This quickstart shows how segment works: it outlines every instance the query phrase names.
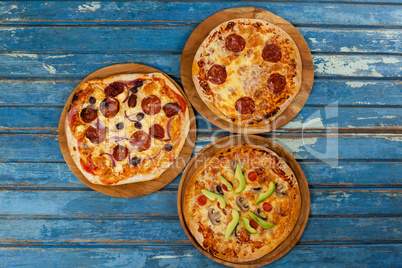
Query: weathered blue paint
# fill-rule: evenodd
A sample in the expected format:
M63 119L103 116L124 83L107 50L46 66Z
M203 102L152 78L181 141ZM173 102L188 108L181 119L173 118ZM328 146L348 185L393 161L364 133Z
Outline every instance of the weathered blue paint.
M101 246L112 243L116 245L140 245L152 241L162 244L176 241L185 244L190 244L190 242L182 229L178 216L170 218L142 217L126 217L118 219L110 218L95 219L87 218L68 218L30 217L17 217L0 220L1 227L0 235L3 239L0 244L11 246L16 240L20 243L36 243L41 242L52 245L56 244L73 245L78 246L88 244ZM402 230L393 227L401 220L397 217L353 218L318 218L312 217L307 224L306 229L300 240L301 243L324 242L328 243L335 242L375 242L379 240L397 241L402 239Z
M402 215L401 204L402 161L401 140L401 41L402 9L398 0L388 0L380 4L373 0L331 0L294 2L283 0L246 2L209 1L193 2L30 2L0 2L0 172L0 266L48 266L189 267L220 266L200 254L188 241L182 230L177 216L176 199L180 176L162 190L148 196L132 199L113 198L95 192L81 183L64 164L57 140L57 124L61 110L70 93L83 77L99 68L116 63L135 62L146 64L168 73L180 84L180 54L188 37L201 20L218 11L229 7L250 5L267 9L293 23L305 38L312 52L315 65L315 84L306 105L295 119L285 126L265 136L279 143L298 160L308 180L311 192L311 216L301 240L291 252L271 266L288 267L398 266L401 258L402 235L399 224ZM200 119L195 153L211 141L229 133L221 131L214 135L215 127ZM336 141L336 126L341 133Z
M377 80L378 81L366 80L345 80L341 81L329 79L321 79L317 78L314 83L312 90L307 100L306 105L319 106L333 105L350 106L400 106L401 90L401 82L397 81ZM76 79L50 80L32 80L35 78L23 80L0 80L0 88L3 89L0 95L0 105L55 105L64 106L65 102L75 87L79 84L80 80ZM175 80L181 85L180 79L175 75Z
M235 7L251 6L266 9L296 25L306 24L311 25L349 25L354 26L358 25L391 26L402 26L402 19L400 7L391 5L337 4L327 3L295 3L249 2L216 2L212 1L176 2L150 2L122 2L90 2L86 3L80 2L70 2L66 3L54 2L45 5L41 2L4 2L0 7L0 19L4 23L17 21L38 21L42 23L46 23L55 21L59 23L66 23L89 22L97 24L115 22L132 24L134 22L151 24L190 23L197 24L209 16L224 9Z
M332 159L384 159L382 160L390 159L394 160L399 158L401 154L400 138L400 134L339 134L339 137L330 135L327 137L323 134L291 134L273 133L266 137L281 145L293 155L297 159L317 159L321 160ZM37 135L21 134L5 134L0 136L0 161L61 161L63 160L59 147L58 140L56 135L41 134ZM222 137L222 135L214 135L211 139L211 134L206 135L198 135L194 153L196 153L213 140Z
M82 78L88 74L96 70L109 65L121 63L138 63L151 66L171 75L179 75L180 71L180 53L123 53L101 54L37 54L33 53L16 55L12 53L0 54L0 62L5 62L0 67L0 77L9 78L32 78L43 77L54 78L58 77L77 78ZM323 55L313 55L315 67L315 75L318 77L348 77L397 78L402 76L402 56L362 55ZM92 64L82 64L86 62Z
M172 52L181 53L188 38L196 26L156 27L70 27L37 27L15 27L4 27L0 28L0 51L13 51L33 53L40 52L74 53L89 52L97 53L112 52L126 52L130 53L137 52ZM338 53L352 52L357 53L380 53L389 54L402 52L401 42L402 34L401 30L340 28L325 28L297 27L305 39L310 48L311 52Z
M99 217L126 216L140 215L147 216L153 215L160 216L168 216L177 215L177 191L172 190L168 191L159 191L149 195L133 199L127 198L117 198L108 196L92 191L62 190L55 190L43 191L39 190L29 191L24 191L0 190L0 204L2 215L29 215L65 217L75 216L88 217L95 216ZM341 190L337 189L333 190L312 190L310 191L311 203L310 215L317 216L342 215L343 216L370 216L374 215L391 216L395 214L400 215L400 209L399 205L402 201L402 197L401 190ZM364 211L362 208L361 200L364 200Z

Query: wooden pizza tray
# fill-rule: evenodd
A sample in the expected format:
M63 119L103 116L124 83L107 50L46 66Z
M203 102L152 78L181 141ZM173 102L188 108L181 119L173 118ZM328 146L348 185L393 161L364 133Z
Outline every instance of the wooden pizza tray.
M181 172L190 158L195 145L196 133L196 123L193 110L190 103L180 86L171 78L162 72L151 67L139 64L117 64L102 68L92 73L85 78L81 82L70 95L64 107L59 121L58 134L60 149L67 164L73 173L85 184L97 192L116 197L137 197L150 194L164 187L173 181ZM176 86L186 100L189 109L190 123L190 129L183 148L180 154L173 164L168 169L163 172L159 178L154 180L114 186L106 186L94 184L88 181L75 164L71 156L67 143L64 122L70 104L73 96L83 82L93 79L100 79L119 74L131 74L134 73L162 73Z
M179 217L182 227L192 244L203 254L209 258L217 262L228 266L237 267L257 267L269 264L277 260L282 257L290 251L300 238L307 224L310 207L310 197L308 185L306 178L301 168L292 155L279 145L268 139L259 136L253 135L244 136L240 135L233 135L224 137L212 142L201 150L191 159L183 173L179 186L177 204ZM254 261L240 262L231 262L215 257L201 247L192 235L187 226L184 219L183 207L186 189L190 181L192 176L201 165L217 152L227 147L245 144L251 144L267 148L278 154L289 166L292 170L298 182L301 196L301 207L298 219L293 229L287 238L275 249L266 255Z
M311 54L307 44L303 37L299 32L292 24L268 11L263 9L251 7L242 7L238 8L232 8L221 11L209 17L200 23L190 36L183 50L181 60L181 78L184 89L190 101L197 111L211 123L227 131L245 134L256 134L271 131L284 125L293 119L300 111L303 107L312 89L314 78L314 68ZM274 24L278 26L288 33L295 42L300 52L302 63L302 83L299 92L287 108L275 119L266 125L255 127L243 127L235 125L219 117L212 112L199 96L192 79L192 65L194 57L200 45L212 30L218 25L226 21L238 18L260 19Z

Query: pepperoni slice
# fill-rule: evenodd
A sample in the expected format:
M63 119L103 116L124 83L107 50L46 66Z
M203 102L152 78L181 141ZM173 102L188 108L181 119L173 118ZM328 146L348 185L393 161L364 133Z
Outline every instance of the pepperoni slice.
M92 121L98 117L98 110L90 106L88 106L82 110L80 114L83 121L83 122L88 123L92 122Z
M216 84L222 84L226 81L227 75L227 74L226 70L224 66L215 64L209 69L208 74L208 78L211 83Z
M167 104L163 106L163 110L168 118L172 117L178 114L181 110L181 108L179 104L175 103L167 103Z
M125 159L126 158L128 154L128 150L125 146L117 145L113 150L113 158L117 160L117 161L121 161Z
M106 137L106 129L104 128L98 130L98 129L92 126L88 126L90 127L86 130L86 137L94 144L98 144L104 141Z
M105 92L106 96L116 97L124 91L124 84L120 82L114 82L110 84L105 88Z
M108 118L112 118L118 113L119 109L119 102L117 99L107 96L100 104L100 109L103 115Z
M246 43L243 37L237 34L232 34L228 36L227 36L225 40L225 48L233 52L240 52L244 50Z
M242 97L237 100L235 104L235 109L241 114L253 114L255 111L255 104L253 99L249 97Z
M133 94L129 97L128 102L128 106L131 107L135 107L137 103L137 95Z
M269 212L271 211L273 207L272 206L270 203L267 202L263 203L262 209L263 207L264 211Z
M197 204L200 206L202 206L206 205L207 201L207 199L204 195L200 195L197 199Z
M268 89L273 93L278 93L282 91L285 88L286 84L286 78L280 74L276 73L272 73L274 74L271 74L268 80Z
M146 132L142 131L137 131L131 136L130 141L131 145L135 147L141 152L146 150L150 148L151 144L151 138Z
M250 226L255 229L257 229L259 225L257 222L252 219L249 221Z
M257 179L257 175L258 176L256 171L253 171L248 174L248 179L251 181L255 181Z
M262 52L262 56L263 60L273 62L277 62L281 60L282 54L280 47L274 44L269 44L265 46Z
M159 113L161 109L161 103L160 99L156 96L154 95L152 95L148 97L143 99L141 105L142 108L145 113L149 115L154 115Z
M164 137L164 133L165 133L164 129L161 125L157 124L153 124L149 129L149 133L153 138L158 139L163 139Z

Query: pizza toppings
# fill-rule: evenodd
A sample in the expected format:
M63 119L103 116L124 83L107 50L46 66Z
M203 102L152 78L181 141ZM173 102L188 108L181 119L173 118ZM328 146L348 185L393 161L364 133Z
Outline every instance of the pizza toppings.
M264 220L268 220L267 219L263 214L262 216L262 212L260 208L258 206L255 211L255 215L260 218ZM269 212L268 210L267 212Z
M88 126L90 127L86 130L86 137L94 144L98 144L104 141L106 137L106 132L105 128L96 128L92 126Z
M255 181L257 179L257 175L258 176L256 171L252 171L248 173L248 179L251 181Z
M141 112L136 114L136 118L139 122L140 121L145 117L144 113Z
M226 81L227 75L226 69L224 66L215 64L209 69L208 74L208 79L211 83L216 84L222 84Z
M116 124L116 129L119 130L123 129L124 127L124 123L120 122L121 123Z
M197 203L199 206L203 206L206 205L207 201L207 200L206 196L202 195L200 195L197 199Z
M107 96L100 104L100 109L103 115L108 118L112 118L118 113L119 109L119 102L117 99Z
M113 150L113 158L117 160L117 161L121 161L125 159L126 158L128 154L128 150L125 146L117 145Z
M260 203L270 196L275 192L275 184L272 180L269 184L269 186L268 191L267 191L264 193L260 194L256 202L256 204L259 204Z
M165 150L168 152L172 151L173 147L171 144L165 144L164 149Z
M98 110L96 109L92 106L88 106L82 110L80 114L83 121L83 122L88 123L92 122L94 120L98 117Z
M150 115L154 115L159 113L161 109L161 101L157 96L153 95L143 99L141 105L142 109L146 114Z
M142 124L140 122L136 122L135 121L134 126L136 129L141 129L142 128Z
M139 157L134 157L130 159L129 162L130 165L137 166L140 164L141 160Z
M133 94L129 97L128 102L128 106L131 108L135 107L137 104L137 95Z
M226 202L224 198L220 195L209 191L204 189L201 190L201 191L208 199L212 201L217 200L220 206L220 208L224 209L226 206Z
M114 82L110 84L105 88L105 94L106 96L115 97L122 93L123 92L125 87L123 83L119 82Z
M286 78L280 74L276 73L272 73L274 74L271 74L268 80L268 88L270 92L274 93L278 93L282 91L285 88L286 84Z
M222 188L226 191L231 191L233 190L233 186L231 182L227 181L222 175L219 175L219 177L223 184L222 183Z
M218 225L220 224L220 220L219 219L221 216L219 211L215 211L215 209L214 208L210 208L208 212L208 217L212 224L214 225Z
M89 99L89 103L93 105L96 103L96 98L94 97L90 97Z
M222 196L224 195L224 194L220 185L214 185L213 190L213 192Z
M251 226L250 222L247 218L243 217L242 216L243 224L244 226L247 231L252 234L256 234L258 231L252 226ZM257 226L258 228L258 223Z
M241 196L237 196L236 201L236 203L241 210L241 211L245 211L249 210L249 205L247 205L247 200L245 199Z
M139 88L142 86L143 86L143 81L139 79L135 81L134 86L129 90L134 94L136 94L137 93Z
M235 106L236 111L241 114L253 114L255 111L255 104L253 99L249 97L243 97L241 98L240 98L236 101Z
M235 178L238 180L239 184L238 188L235 191L236 194L238 194L242 192L245 189L246 183L241 167L239 163L237 163L235 174Z
M248 221L250 222L250 226L255 229L257 229L259 225L258 224L256 221L252 220Z
M164 138L164 133L165 133L164 129L161 125L157 124L153 124L149 129L149 135L156 139L160 139L159 140Z
M239 52L243 50L244 50L246 43L243 37L237 34L231 34L225 38L225 48L233 52Z
M179 104L175 103L168 103L163 106L163 110L168 118L172 117L178 114L181 110L181 108Z
M265 46L262 52L262 56L263 60L272 62L274 63L280 61L280 60L282 57L282 53L280 47L274 44L269 44Z
M146 132L142 131L137 131L131 136L130 141L131 145L135 147L141 152L149 149L151 145L151 138Z
M267 229L275 227L276 226L272 224L259 218L251 212L249 211L248 213L251 218L255 221L262 227L265 229Z
M262 206L263 210L267 212L270 212L271 211L273 207L272 206L269 202L264 202Z
M236 209L232 209L231 216L232 214L232 218L231 222L228 225L225 234L225 239L228 239L231 235L237 226L239 222L240 216L237 210Z
M109 160L110 159L112 163L112 167L115 167L115 161L112 155L108 153L104 153L99 156L101 156L105 155L108 156Z
M285 196L286 196L286 190L284 185L282 184L278 184L277 183L275 192L277 196L281 198Z

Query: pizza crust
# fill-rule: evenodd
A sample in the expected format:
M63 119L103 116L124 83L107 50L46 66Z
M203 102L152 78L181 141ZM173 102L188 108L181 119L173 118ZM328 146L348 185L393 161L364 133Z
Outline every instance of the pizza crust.
M280 245L292 231L299 217L301 206L301 198L298 184L293 172L283 159L282 159L274 152L268 148L251 145L245 145L241 146L235 146L226 148L219 151L213 156L202 164L193 175L185 190L185 197L183 203L183 216L189 231L200 246L209 253L221 259L232 262L243 262L256 260L264 256L272 251ZM278 165L285 175L290 180L293 185L292 187L288 189L287 194L292 197L292 207L291 214L288 218L286 224L281 231L283 235L276 240L275 243L267 244L260 249L253 252L249 249L245 249L251 245L244 242L241 246L243 248L246 255L239 255L235 257L228 256L219 251L217 252L212 252L203 245L204 241L204 236L199 232L200 226L196 219L200 218L198 212L192 213L192 210L200 207L196 203L196 197L201 195L194 190L198 178L203 171L208 169L212 162L216 160L218 155L226 156L224 154L228 149L232 149L235 148L240 148L262 150L278 158ZM229 238L223 247L228 246L231 238ZM228 198L225 191L225 201ZM236 245L236 240L232 244ZM217 233L214 237L219 236ZM278 228L282 228L282 226L278 226ZM220 243L220 240L215 243ZM243 213L240 210L239 213Z
M68 112L65 121L65 129L67 140L67 142L71 157L78 168L90 183L109 186L112 186L151 180L159 178L162 173L172 165L174 161L162 163L164 165L158 168L154 168L151 174L136 174L136 175L117 182L111 185L110 184L106 184L101 180L99 176L94 175L85 171L81 165L80 160L81 156L78 150L76 150L77 146L77 140L73 135L68 123ZM187 107L184 116L184 126L181 130L181 137L179 142L175 149L174 154L175 160L179 155L184 146L190 127L190 121L188 104L185 98L173 83L167 77L160 73L151 73L149 74L130 74L116 75L102 79L94 79L81 84L76 91L85 90L89 83L102 83L103 87L102 90L111 83L119 81L123 82L130 81L141 78L145 79L155 77L153 78L163 79L166 85L176 93L180 95L186 102Z
M293 39L289 35L288 33L281 28L264 20L258 19L236 19L221 23L212 30L208 35L200 46L195 55L192 68L192 76L195 87L200 97L212 112L220 118L224 120L239 126L256 127L263 126L277 119L291 103L300 90L302 73L302 60L297 46ZM239 22L260 23L269 28L274 28L278 32L277 34L289 40L296 53L297 57L294 59L296 63L296 76L292 79L297 89L287 100L278 107L278 110L275 115L261 121L260 122L252 121L252 125L248 120L242 118L241 120L237 119L233 121L218 108L211 100L200 85L199 75L200 69L198 63L203 57L203 52L208 46L215 35L218 32L231 21L236 23ZM239 115L236 117L243 117L243 115Z

